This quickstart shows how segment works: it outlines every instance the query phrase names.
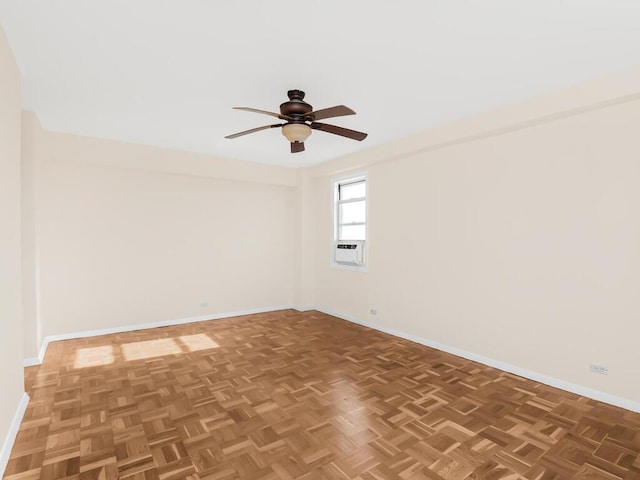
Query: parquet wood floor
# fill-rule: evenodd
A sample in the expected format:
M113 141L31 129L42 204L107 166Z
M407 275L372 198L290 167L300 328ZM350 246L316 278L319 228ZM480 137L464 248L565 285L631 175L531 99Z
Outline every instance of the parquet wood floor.
M436 479L539 480L640 479L640 415L581 397L316 312L286 311L61 342L50 344L43 365L27 369L26 382L31 399L5 474L7 480L189 479L193 480Z

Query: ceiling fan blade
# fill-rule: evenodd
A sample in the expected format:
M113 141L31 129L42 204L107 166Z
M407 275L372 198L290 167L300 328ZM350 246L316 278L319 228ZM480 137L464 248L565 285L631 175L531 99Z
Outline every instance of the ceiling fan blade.
M343 105L336 106L311 112L305 115L311 116L315 120L319 120L336 117L350 115L354 115L356 112L349 108Z
M304 142L291 142L291 153L296 153L301 152L305 150Z
M348 138L360 141L364 140L368 135L365 133L356 131L333 125L327 124L322 123L312 122L310 126L313 129L319 130L338 135Z
M245 135L271 128L282 127L282 124L274 124L272 125L267 125L240 132L226 136L224 137L227 139L232 139Z
M292 120L292 118L288 116L273 112L258 109L247 107L231 107L234 109L246 111L268 115L274 117L285 120Z

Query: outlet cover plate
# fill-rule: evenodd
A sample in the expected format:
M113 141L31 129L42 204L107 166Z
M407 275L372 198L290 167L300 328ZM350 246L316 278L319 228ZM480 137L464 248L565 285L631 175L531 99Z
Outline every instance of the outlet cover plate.
M593 373L604 375L608 375L608 367L603 365L591 364L590 367L590 371Z

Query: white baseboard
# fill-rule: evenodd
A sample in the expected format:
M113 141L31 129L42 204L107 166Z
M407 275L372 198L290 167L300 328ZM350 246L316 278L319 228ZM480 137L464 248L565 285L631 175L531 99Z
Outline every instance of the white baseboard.
M114 327L55 335L51 335L44 338L40 349L38 357L31 357L23 360L23 367L39 365L43 362L49 343L58 341L104 335L156 328L213 320L276 311L296 308L291 305L260 308L246 310L205 315L147 323Z
M397 330L369 323L348 315L341 314L327 309L317 308L317 310L332 316L401 338L433 348L492 367L560 389L635 412L640 413L640 402L610 394L572 383L530 370L513 365L478 354L432 341L424 338Z
M316 310L316 307L314 306L309 306L293 305L293 307L292 308L300 312L304 312L312 310Z
M28 357L23 360L23 367L29 367L33 366L40 365L42 362L39 357Z
M9 459L13 447L23 418L29 401L29 396L25 391L21 398L6 436L2 445L2 449L0 451L0 478L3 478Z

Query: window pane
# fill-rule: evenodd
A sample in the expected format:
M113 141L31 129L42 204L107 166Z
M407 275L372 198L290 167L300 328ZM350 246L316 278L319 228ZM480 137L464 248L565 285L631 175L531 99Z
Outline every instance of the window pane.
M361 198L366 196L366 182L364 181L348 184L341 184L339 187L339 200L346 200L354 198Z
M358 202L348 203L339 205L340 213L340 220L339 220L341 224L358 223L366 223L366 205L365 201L360 201Z
M351 226L341 226L340 231L339 240L365 240L366 232L366 225L353 225Z

